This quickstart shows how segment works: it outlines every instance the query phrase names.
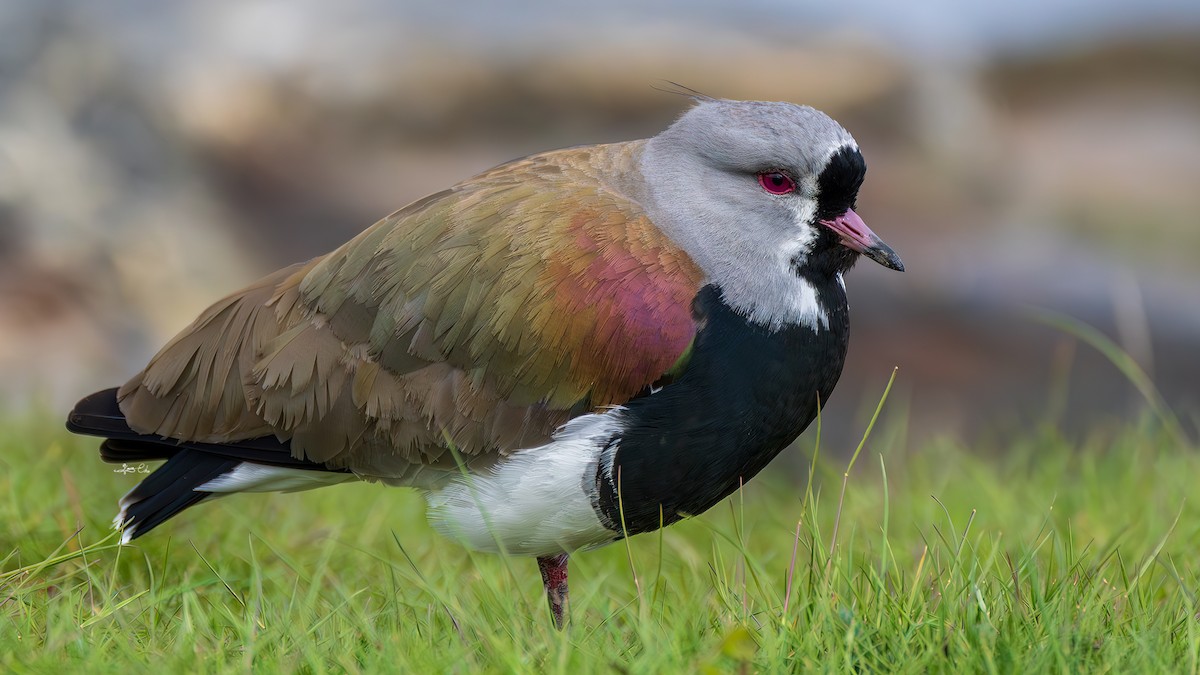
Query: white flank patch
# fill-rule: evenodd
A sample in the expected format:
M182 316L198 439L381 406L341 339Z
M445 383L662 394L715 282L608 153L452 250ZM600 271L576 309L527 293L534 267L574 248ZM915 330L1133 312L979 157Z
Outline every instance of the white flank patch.
M249 492L292 492L318 488L355 480L354 474L298 469L242 462L231 471L221 475L195 488L199 492L222 493Z
M621 431L621 407L603 413L580 416L564 425L549 444L520 451L499 462L487 472L457 477L445 486L427 493L430 523L442 534L476 550L536 556L570 552L610 541L614 535L600 521L592 505L596 490L595 478L601 451L612 436Z

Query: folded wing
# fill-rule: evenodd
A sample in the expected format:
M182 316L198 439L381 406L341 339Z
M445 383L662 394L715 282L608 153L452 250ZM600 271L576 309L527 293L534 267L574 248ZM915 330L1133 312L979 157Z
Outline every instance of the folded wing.
M271 435L289 443L293 457L380 478L400 478L429 465L454 467L449 445L468 455L509 452L545 442L556 427L575 415L623 402L645 390L682 356L696 331L690 304L703 282L700 271L610 179L633 172L640 145L634 143L556 151L508 164L399 210L327 256L279 272L215 304L165 348L119 392L120 407L134 431L187 441L225 443Z

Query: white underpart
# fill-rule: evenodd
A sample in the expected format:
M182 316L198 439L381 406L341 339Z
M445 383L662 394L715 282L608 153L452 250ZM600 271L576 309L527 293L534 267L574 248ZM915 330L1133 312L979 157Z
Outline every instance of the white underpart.
M318 488L341 483L356 479L353 474L289 468L242 462L231 471L221 475L195 488L199 492L222 493L249 492L292 492Z
M593 506L596 493L595 478L602 451L612 437L621 431L621 407L603 413L586 415L573 419L558 431L550 443L514 453L485 472L458 476L443 487L427 493L430 523L442 534L476 550L536 556L570 552L611 541L614 533L601 523Z

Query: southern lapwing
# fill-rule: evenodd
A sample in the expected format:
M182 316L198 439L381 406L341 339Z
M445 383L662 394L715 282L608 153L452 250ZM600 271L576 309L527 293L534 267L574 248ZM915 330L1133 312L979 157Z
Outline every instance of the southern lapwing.
M507 163L404 207L329 254L279 271L215 303L168 344L127 384L85 397L69 415L68 429L105 438L99 455L109 462L166 461L121 499L115 523L127 543L200 501L233 492L294 491L359 480L416 488L426 496L434 528L474 549L537 557L556 626L567 617L567 555L701 514L756 474L809 425L840 379L849 335L844 274L861 255L899 271L901 259L869 229L853 209L866 166L855 141L840 124L809 106L696 97L694 107L652 139L558 150Z

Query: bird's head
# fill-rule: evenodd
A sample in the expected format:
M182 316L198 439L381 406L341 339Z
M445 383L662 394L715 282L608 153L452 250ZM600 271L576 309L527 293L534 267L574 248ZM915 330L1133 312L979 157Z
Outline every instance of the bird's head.
M867 227L854 209L866 167L856 142L841 125L815 108L780 102L740 101L703 98L670 127L648 141L640 164L649 197L648 209L659 226L688 253L728 295L745 296L746 313L775 323L792 285L780 279L781 275L817 283L840 276L862 255L894 270L904 270L898 255Z

